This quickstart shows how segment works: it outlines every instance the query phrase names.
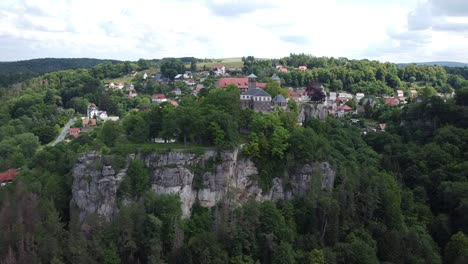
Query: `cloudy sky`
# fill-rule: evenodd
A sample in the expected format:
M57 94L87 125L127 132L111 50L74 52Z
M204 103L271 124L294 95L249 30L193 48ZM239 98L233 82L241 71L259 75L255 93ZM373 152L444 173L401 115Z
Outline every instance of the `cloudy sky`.
M445 60L468 62L468 0L267 0L147 0L0 0L0 61L6 61L48 57L90 57L129 60L190 56L205 58L220 58L252 55L264 58L278 58L293 53L304 53L321 56L376 59L381 61L406 62Z

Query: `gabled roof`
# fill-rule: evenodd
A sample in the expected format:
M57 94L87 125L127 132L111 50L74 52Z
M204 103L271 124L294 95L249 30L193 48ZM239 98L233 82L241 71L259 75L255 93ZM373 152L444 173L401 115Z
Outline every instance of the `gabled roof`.
M371 104L371 105L376 103L375 99L373 98L364 98L363 101L363 105L366 105L367 103Z
M346 105L340 105L342 106L338 106L337 109L339 110L348 111L352 111L352 108L350 106Z
M387 105L394 106L399 104L400 102L398 98L390 97L388 98L384 98L384 103Z
M249 75L248 78L257 78L257 76L252 73L252 74Z
M274 73L271 78L273 80L280 80L280 79L276 73Z
M225 87L232 84L237 86L239 88L248 88L248 77L243 77L245 78L220 78L218 81L218 86L221 87ZM265 88L266 87L266 83L264 83L256 82L256 86L261 88Z
M240 95L258 96L268 96L272 97L269 94L262 89L258 88L254 88L256 89L252 89L245 92Z
M298 93L294 91L290 90L289 93L290 97L294 98L298 98L302 96Z
M0 183L6 182L8 181L12 181L19 173L20 172L15 169L8 169L8 170L1 173L0 174Z
M93 119L85 118L82 120L82 124L83 126L88 125L95 126L96 124L96 119Z
M273 100L273 102L278 103L285 103L288 101L280 94L279 94L275 96Z
M152 99L166 99L166 98L164 94L153 94L152 97Z
M70 128L69 131L69 133L79 133L80 132L80 128Z

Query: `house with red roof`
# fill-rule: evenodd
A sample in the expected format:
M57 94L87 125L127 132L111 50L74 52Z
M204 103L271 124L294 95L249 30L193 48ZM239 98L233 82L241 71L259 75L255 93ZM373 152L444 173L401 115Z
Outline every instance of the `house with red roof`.
M159 104L165 102L167 102L167 99L165 95L163 94L153 94L152 97L152 101L153 103L157 103Z
M282 73L286 73L289 71L287 70L289 69L282 67L277 70Z
M70 128L69 130L69 134L75 138L77 138L79 135L81 131L80 128Z
M258 88L262 88L262 89L266 88L266 83L255 82L257 77L253 74L251 74L251 75L247 77L237 78L220 78L217 83L216 86L221 88L225 88L229 85L233 85L237 86L240 90L241 92L245 92L249 89Z
M82 127L86 128L84 127L96 126L97 122L96 119L84 118L82 121Z
M300 66L296 69L303 71L306 71L307 70L307 66Z
M290 98L297 102L300 102L302 97L298 92L291 90L289 90L289 94Z
M392 97L386 97L388 98L384 98L384 104L386 105L395 106L400 104L400 100L398 98Z
M15 169L7 169L9 170L0 173L0 186L4 186L9 183L11 183L14 179L19 173L20 172Z
M341 105L336 108L336 116L339 118L341 118L350 113L352 113L353 109L350 106L346 105Z

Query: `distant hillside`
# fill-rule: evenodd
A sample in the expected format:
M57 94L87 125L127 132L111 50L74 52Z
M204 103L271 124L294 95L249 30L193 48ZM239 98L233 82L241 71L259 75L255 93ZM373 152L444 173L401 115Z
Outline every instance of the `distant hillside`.
M468 63L455 62L447 61L435 61L433 62L427 62L409 63L399 63L396 65L401 66L405 66L409 64L424 65L434 66L433 65L448 67L468 67Z
M23 81L30 78L36 77L45 73L55 71L82 68L89 68L101 63L108 62L118 62L115 60L107 60L84 58L45 58L41 59L36 59L11 62L0 62L0 87Z

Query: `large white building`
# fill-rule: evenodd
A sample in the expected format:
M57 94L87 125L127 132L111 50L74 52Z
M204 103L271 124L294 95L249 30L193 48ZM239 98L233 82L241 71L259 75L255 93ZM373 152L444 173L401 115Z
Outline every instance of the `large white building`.
M96 118L104 120L108 119L108 116L106 111L100 111L96 105L92 103L88 106L87 113L88 118L92 119L95 118Z

